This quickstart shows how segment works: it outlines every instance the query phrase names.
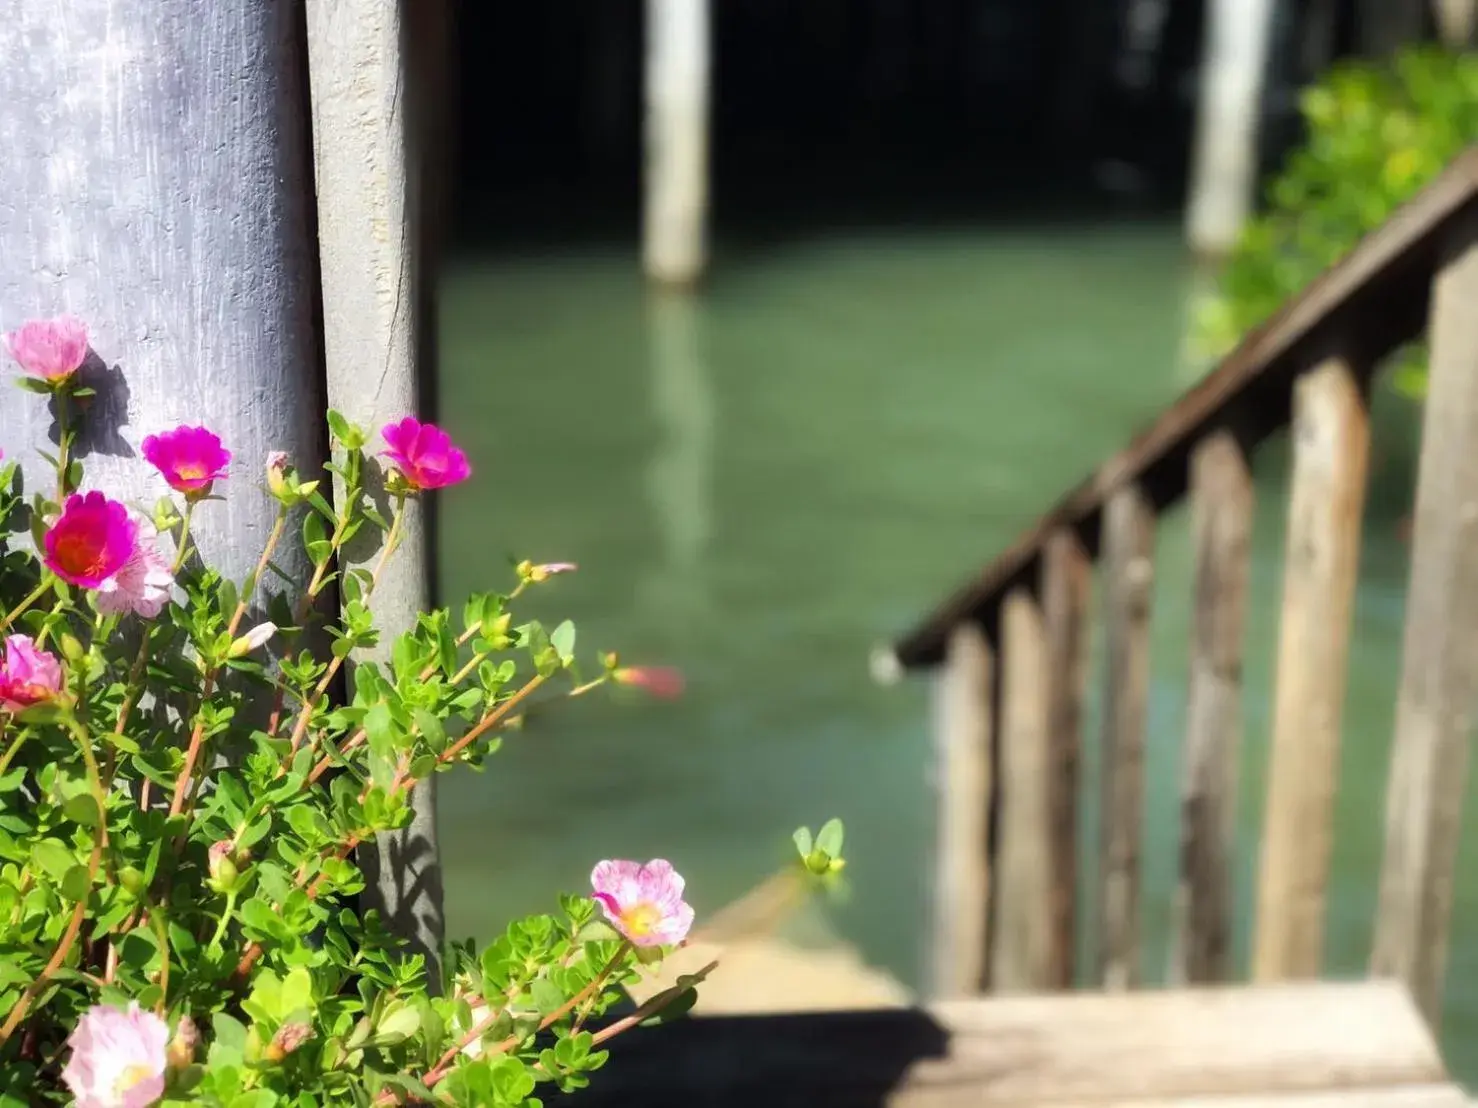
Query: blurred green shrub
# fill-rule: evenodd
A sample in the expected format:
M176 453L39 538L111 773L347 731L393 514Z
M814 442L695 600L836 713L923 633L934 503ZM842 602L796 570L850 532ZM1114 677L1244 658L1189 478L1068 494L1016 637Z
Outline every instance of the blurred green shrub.
M1217 358L1387 218L1393 210L1427 184L1466 146L1478 141L1478 56L1425 47L1406 51L1390 63L1350 62L1340 63L1304 92L1300 108L1308 129L1305 144L1291 155L1268 191L1266 208L1249 225L1219 277L1217 294L1206 302L1196 321L1197 353ZM1398 354L1392 380L1398 391L1417 398L1425 392L1426 350L1415 343Z

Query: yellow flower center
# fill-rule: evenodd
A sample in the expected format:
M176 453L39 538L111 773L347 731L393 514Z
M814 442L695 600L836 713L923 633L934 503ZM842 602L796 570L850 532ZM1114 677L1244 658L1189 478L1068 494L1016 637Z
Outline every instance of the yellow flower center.
M633 938L644 937L653 933L663 917L661 910L656 904L649 902L640 902L625 910L621 917L629 936Z
M147 1065L133 1064L124 1068L116 1079L114 1085L114 1096L122 1096L144 1081L154 1076L154 1070Z
M207 477L207 471L205 466L198 462L188 462L178 466L176 471L179 478L187 480L198 480Z

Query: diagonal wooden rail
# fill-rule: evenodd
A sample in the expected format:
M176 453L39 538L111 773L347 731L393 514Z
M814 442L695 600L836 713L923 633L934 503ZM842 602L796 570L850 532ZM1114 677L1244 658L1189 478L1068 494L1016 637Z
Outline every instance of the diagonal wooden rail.
M1255 914L1253 978L1262 983L1320 975L1334 795L1369 448L1368 389L1386 355L1425 334L1430 350L1403 655L1385 819L1385 852L1371 969L1404 980L1435 1025L1444 970L1468 736L1478 700L1478 149L1473 149L1236 348L1225 360L891 648L891 669L941 668L947 694L938 732L944 775L935 986L942 995L1061 988L1081 976L1112 990L1136 984L1150 609L1154 601L1154 533L1162 512L1189 497L1194 553L1187 730L1183 748L1180 879L1174 912L1175 976L1185 982L1221 982L1229 972L1234 789L1253 497L1249 458L1274 433L1290 433L1292 457L1266 812ZM1097 872L1091 899L1078 896L1077 775L1087 677L1083 658L1094 577L1105 641ZM1075 935L1091 926L1092 966L1074 965Z

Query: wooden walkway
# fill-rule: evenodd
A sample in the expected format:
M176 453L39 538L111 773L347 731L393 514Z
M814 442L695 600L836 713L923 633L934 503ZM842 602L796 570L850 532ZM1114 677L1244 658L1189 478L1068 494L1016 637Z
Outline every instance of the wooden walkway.
M1102 994L1041 995L946 1002L910 1011L696 1019L626 1037L611 1064L579 1099L590 1108L638 1103L647 1108L735 1105L918 1108L1019 1105L1046 1108L1313 1108L1463 1108L1468 1098L1447 1076L1429 1031L1403 987L1392 982L1368 981Z

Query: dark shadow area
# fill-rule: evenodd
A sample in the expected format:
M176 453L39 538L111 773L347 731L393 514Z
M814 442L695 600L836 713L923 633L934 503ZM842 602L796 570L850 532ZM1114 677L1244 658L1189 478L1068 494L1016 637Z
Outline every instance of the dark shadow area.
M881 1108L912 1065L946 1055L949 1034L923 1011L902 1011L697 1019L640 1030L615 1042L620 1060L593 1074L590 1087L571 1096L543 1096L547 1104L577 1103L592 1108L641 1105L645 1108L781 1108L823 1105L833 1108Z

